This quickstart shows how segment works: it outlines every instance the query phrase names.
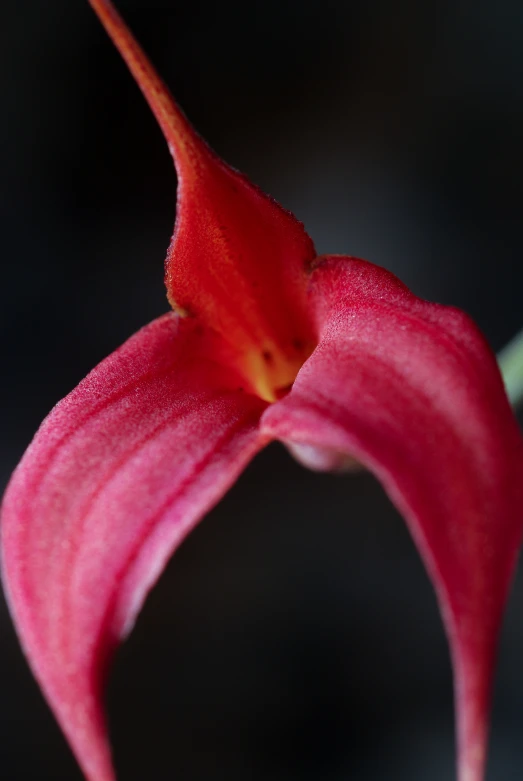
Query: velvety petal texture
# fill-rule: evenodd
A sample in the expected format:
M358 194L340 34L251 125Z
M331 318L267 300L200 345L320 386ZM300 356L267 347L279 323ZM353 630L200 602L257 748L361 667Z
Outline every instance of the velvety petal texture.
M3 571L10 605L26 655L89 781L114 781L102 704L102 690L108 661L121 638L129 631L146 594L187 532L221 497L262 444L256 425L266 403L239 390L235 373L216 364L211 356L220 356L220 346L194 322L169 313L143 329L97 367L68 397L57 405L43 424L14 474L4 500L2 512Z
M313 469L340 468L348 456L359 461L376 475L407 522L435 586L450 643L455 677L460 781L479 781L483 778L490 697L499 628L521 538L523 523L523 441L507 400L495 358L471 320L461 311L421 301L390 273L365 261L331 256L320 261L312 277L310 294L320 334L319 346L300 371L290 394L264 412L261 431L289 444L294 454Z
M217 157L202 141L173 100L109 0L89 0L153 109L166 138L178 172L177 222L166 262L167 295L177 312L153 321L102 363L47 417L13 476L2 506L3 575L13 616L27 657L89 781L114 781L102 704L104 678L114 649L130 629L148 591L185 535L227 490L253 455L270 439L281 439L307 467L338 470L359 461L374 472L406 519L435 586L450 643L455 675L460 781L483 781L490 693L498 632L523 527L523 441L509 406L494 357L470 319L458 311L420 301L388 272L363 261L338 256L314 260L314 247L299 221Z

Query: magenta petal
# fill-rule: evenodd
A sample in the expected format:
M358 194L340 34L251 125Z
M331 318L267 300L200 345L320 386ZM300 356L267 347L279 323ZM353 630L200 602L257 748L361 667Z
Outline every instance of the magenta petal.
M480 781L484 774L490 696L498 633L523 527L523 441L507 400L493 354L470 319L460 311L417 300L391 273L363 261L334 257L324 259L312 275L311 296L320 334L320 344L300 372L290 394L267 410L262 419L262 431L291 445L298 458L314 468L338 468L349 455L372 470L406 520L435 587L450 643L455 678L459 781Z
M197 521L219 500L262 444L256 427L265 404L238 389L234 375L205 358L210 349L218 350L193 322L169 313L143 329L97 367L46 419L12 478L5 497L2 512L3 574L10 604L25 652L41 685L89 781L114 780L102 703L103 684L108 661L116 645L129 631L147 593L157 579L170 555Z

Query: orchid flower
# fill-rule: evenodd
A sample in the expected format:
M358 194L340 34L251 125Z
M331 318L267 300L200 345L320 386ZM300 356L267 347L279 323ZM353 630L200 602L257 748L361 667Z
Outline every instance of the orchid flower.
M109 0L89 0L153 110L173 156L178 178L177 218L165 265L168 297L173 310L143 328L93 370L46 418L11 479L2 507L3 576L9 603L24 651L88 781L115 781L103 705L104 682L115 649L130 631L147 594L183 538L222 497L256 453L272 440L282 441L299 461L314 470L342 470L357 462L373 472L404 517L433 582L451 650L454 675L457 734L457 776L460 781L483 781L491 690L498 634L523 528L523 440L508 401L494 355L472 321L461 311L420 300L389 272L368 262L345 256L318 256L301 223L239 173L221 161L191 127Z

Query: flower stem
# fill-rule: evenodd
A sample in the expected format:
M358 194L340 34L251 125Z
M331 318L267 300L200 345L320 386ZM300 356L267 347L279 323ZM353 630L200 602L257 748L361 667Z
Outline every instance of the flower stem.
M505 384L508 396L513 407L516 408L523 404L523 329L502 349L498 356L498 361Z

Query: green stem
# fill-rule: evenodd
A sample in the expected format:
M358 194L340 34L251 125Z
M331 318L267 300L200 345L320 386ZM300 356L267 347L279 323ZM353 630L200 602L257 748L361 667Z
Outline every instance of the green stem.
M523 329L508 343L498 356L498 360L509 398L513 407L516 408L523 403Z

